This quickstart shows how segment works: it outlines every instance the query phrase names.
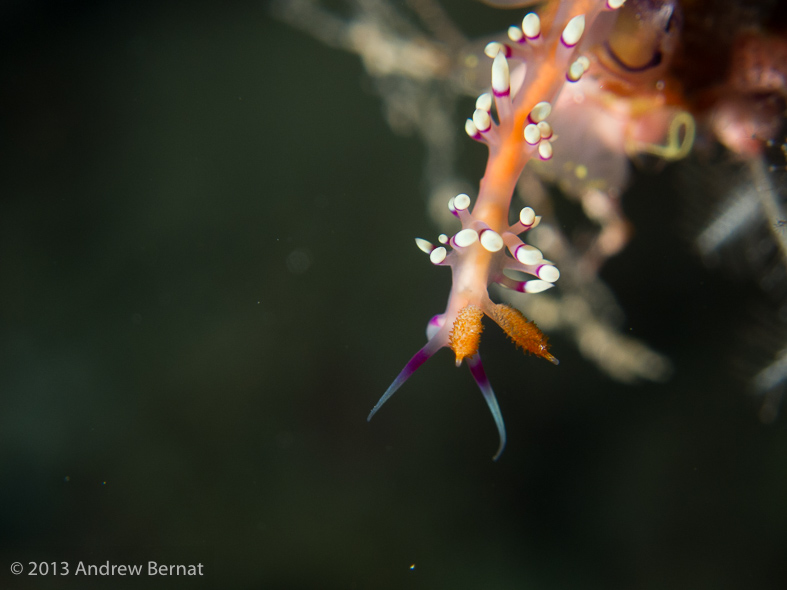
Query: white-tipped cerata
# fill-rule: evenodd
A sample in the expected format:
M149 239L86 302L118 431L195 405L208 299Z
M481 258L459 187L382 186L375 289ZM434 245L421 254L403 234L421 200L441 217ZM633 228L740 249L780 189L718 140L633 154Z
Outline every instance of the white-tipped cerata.
M520 215L519 217L520 221L524 226L528 226L532 225L535 219L535 213L533 209L529 207L525 207L520 211Z
M470 197L466 194L462 193L453 198L453 204L454 208L458 211L462 211L468 209L471 202Z
M529 116L531 121L536 124L546 119L551 114L552 106L549 102L543 101L536 104L531 111Z
M514 26L510 26L508 29L508 36L511 41L519 43L523 40L523 33L520 27Z
M585 25L585 15L578 15L570 20L564 29L561 38L562 42L568 47L573 47L578 43L584 31Z
M487 44L484 49L485 56L492 58L496 57L500 53L504 53L504 45L498 42L494 41Z
M534 145L538 143L541 139L541 133L538 127L534 124L527 124L524 129L524 137L527 143Z
M557 267L550 265L546 265L546 264L539 267L536 273L539 278L550 283L556 282L560 278L560 273Z
M468 228L469 229L464 229L455 234L453 238L453 242L456 246L461 247L466 247L471 245L475 243L479 238L478 234L474 229Z
M541 27L540 20L537 14L533 13L529 13L523 18L522 27L524 35L529 39L535 39L540 35Z
M524 292L533 294L542 292L555 286L553 284L542 280L532 280L526 282L524 286Z
M447 252L445 247L440 246L431 251L430 255L430 261L435 265L439 264L445 260Z
M447 235L443 233L438 236L438 240L441 244L446 245L444 244L448 243L449 239Z
M416 246L422 251L427 254L430 254L434 250L435 246L430 242L424 239L419 238L415 238Z
M547 140L542 140L538 146L538 151L539 157L543 160L548 160L552 158L553 152L552 144Z
M493 61L491 79L492 77L492 88L495 96L506 96L510 94L510 76L508 63L503 53L499 52Z
M489 252L497 252L503 248L504 242L501 236L496 232L490 229L485 229L480 234L480 241L482 246Z
M517 260L523 264L528 265L535 265L543 260L543 254L539 249L527 244L522 244L516 248L514 254Z
M483 133L489 131L492 123L491 118L489 112L481 109L476 109L473 114L473 122L478 130L479 132Z
M481 137L479 132L477 128L472 119L467 119L465 125L465 130L468 136L472 138L477 139Z
M571 64L567 73L567 79L571 82L576 82L580 80L582 76L586 71L582 62L578 59Z
M547 139L553 136L553 131L551 125L546 121L542 121L537 124L540 134L541 139Z
M626 0L607 0L607 5L610 10L615 10L619 8L624 4Z
M484 110L488 112L491 111L492 103L492 95L489 93L482 93L477 99L475 105L477 110L478 109Z

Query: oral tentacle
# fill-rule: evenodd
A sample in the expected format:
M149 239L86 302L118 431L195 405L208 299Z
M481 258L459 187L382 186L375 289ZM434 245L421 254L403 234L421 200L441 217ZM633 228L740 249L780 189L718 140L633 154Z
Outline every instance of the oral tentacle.
M497 450L493 457L494 462L499 458L505 447L507 439L504 421L494 392L484 370L479 353L477 353L467 359L467 364L476 383L481 391L495 422L499 435L499 445Z
M446 331L441 329L410 359L373 408L367 418L367 422L370 421L375 414L382 406L409 378L422 365L441 348L447 344Z

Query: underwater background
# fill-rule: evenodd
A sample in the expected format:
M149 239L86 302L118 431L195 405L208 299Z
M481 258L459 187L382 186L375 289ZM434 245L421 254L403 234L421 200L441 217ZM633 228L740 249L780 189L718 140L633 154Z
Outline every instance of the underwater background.
M787 429L783 415L765 423L738 365L751 363L747 319L762 297L755 280L701 264L686 229L685 200L704 198L684 186L690 163L636 173L622 203L635 232L630 245L600 270L626 314L625 331L669 357L675 369L665 383L617 384L581 356L567 337L549 335L559 368L517 351L496 328L484 332L484 358L508 427L508 447L496 463L497 432L467 369L456 369L447 350L428 363L367 424L366 415L413 352L423 344L426 321L444 308L450 273L433 267L412 241L438 232L426 213L422 144L390 131L358 57L330 48L273 18L263 2L96 2L5 2L0 12L0 588L298 588L778 589L787 584ZM29 576L30 562L140 564L204 564L202 576ZM504 30L512 14L462 2L453 15L473 35ZM473 183L483 174L484 151L468 139L457 148Z

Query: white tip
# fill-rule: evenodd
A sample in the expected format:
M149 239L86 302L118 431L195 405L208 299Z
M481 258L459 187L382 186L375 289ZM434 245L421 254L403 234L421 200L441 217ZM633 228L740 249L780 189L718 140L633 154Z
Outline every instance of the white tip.
M553 133L552 127L547 121L542 121L537 124L540 133L540 137L544 139L548 139L548 138L552 137Z
M470 197L466 194L462 193L453 198L454 208L459 211L465 210L469 207L471 202Z
M524 138L530 145L534 145L538 143L541 139L541 135L540 131L536 125L532 124L525 125L524 134Z
M466 247L471 245L477 241L479 236L475 230L468 228L460 231L454 235L453 240L454 244L459 247Z
M491 110L492 104L492 97L491 93L483 93L477 98L475 106L477 110L478 109L484 110L488 112Z
M575 82L579 81L585 72L585 68L579 59L570 64L567 77L570 81Z
M537 269L537 276L541 279L550 283L556 282L560 278L560 273L556 266L548 265L545 264Z
M527 293L539 293L544 291L554 286L553 284L542 280L532 280L526 282L524 290Z
M465 125L465 130L468 136L474 138L479 135L478 130L473 121L474 120L467 118Z
M546 160L551 159L553 152L552 144L547 140L542 140L539 144L538 148L538 152L541 159Z
M430 242L424 239L419 238L415 238L416 246L422 251L427 254L430 254L434 250L435 246Z
M503 248L504 242L501 236L496 232L490 229L486 229L480 233L480 242L483 247L490 252L497 252Z
M438 236L438 240L441 244L445 244L447 243L449 238L448 237L446 234L441 234Z
M537 14L533 13L528 13L524 18L522 24L522 29L525 36L531 39L538 37L541 29L540 20Z
M500 53L501 53L503 49L503 45L498 42L494 41L487 44L484 49L484 54L491 58L495 57Z
M508 36L511 41L519 43L523 38L523 33L520 27L514 26L510 26L508 29Z
M611 10L615 10L619 8L624 4L626 0L607 0L607 5Z
M539 249L527 244L524 244L517 247L515 251L515 256L518 261L526 265L535 265L543 260L543 254Z
M436 265L442 263L446 257L447 252L445 247L440 246L431 251L430 256L430 261Z
M503 52L499 52L495 58L492 67L492 87L494 92L497 96L510 94L510 76L508 63Z
M535 220L531 228L532 229L538 226L539 225L542 218L541 216L536 216Z
M585 15L578 15L570 20L563 31L561 38L564 44L569 47L572 47L578 43L584 31L585 25Z
M586 71L590 68L590 61L588 57L583 55L579 57L578 57L576 61L576 62L581 64L585 72Z
M520 221L523 225L528 226L532 225L535 219L535 214L533 209L529 207L524 207L520 212L520 218L519 216Z
M491 119L489 112L481 109L476 109L473 114L473 122L477 128L479 132L486 132L490 130L492 124Z
M543 101L536 104L533 108L530 113L530 118L534 123L538 123L546 119L551 113L552 106L548 101Z

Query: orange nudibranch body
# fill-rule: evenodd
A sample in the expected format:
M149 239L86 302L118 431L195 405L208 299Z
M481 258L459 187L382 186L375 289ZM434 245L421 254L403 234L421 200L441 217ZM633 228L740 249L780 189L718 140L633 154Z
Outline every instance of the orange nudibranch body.
M523 293L534 294L550 288L559 277L559 271L538 249L523 242L519 236L539 224L540 219L529 206L521 210L518 221L509 226L509 211L515 187L525 165L533 156L546 160L552 157L554 135L548 119L557 96L564 84L578 81L589 67L589 61L580 55L578 50L585 34L602 11L618 9L625 0L577 0L550 3L541 17L534 13L527 13L520 26L509 27L509 43L489 43L484 52L493 60L491 80L492 91L479 96L472 118L467 120L465 128L470 137L489 146L488 162L474 208L468 195L460 194L449 201L449 208L463 227L451 237L441 236L441 247L419 238L415 241L435 265L451 267L453 282L446 310L428 323L426 345L412 357L369 414L368 420L412 374L440 348L449 347L454 351L457 365L466 362L492 413L499 433L499 447L493 459L498 458L506 443L505 427L495 395L485 374L478 351L484 314L498 324L520 348L557 364L557 360L549 351L546 337L518 311L506 305L492 303L487 288L492 282ZM522 281L511 278L505 271L528 274L536 278ZM494 105L496 120L491 116Z

